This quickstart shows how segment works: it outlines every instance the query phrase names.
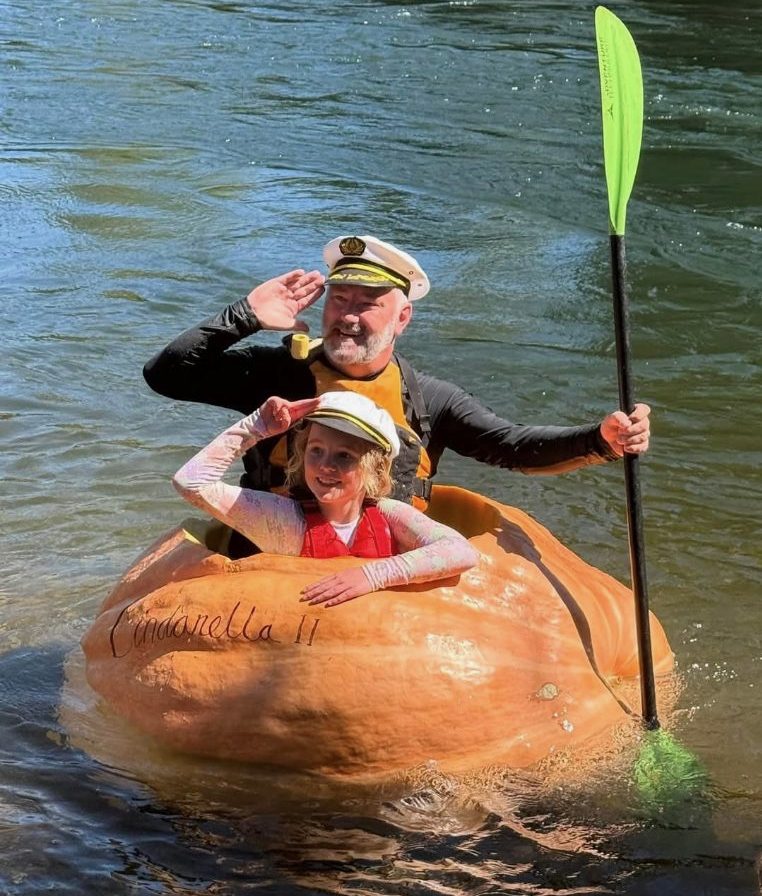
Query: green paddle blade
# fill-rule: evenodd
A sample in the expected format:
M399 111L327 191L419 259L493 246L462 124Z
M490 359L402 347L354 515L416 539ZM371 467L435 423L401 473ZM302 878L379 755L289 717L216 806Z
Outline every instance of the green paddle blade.
M660 729L646 732L633 769L633 779L640 806L647 814L656 816L672 808L678 808L686 803L707 796L708 778L706 771L696 757L673 739L669 733Z
M640 62L635 44L625 25L605 7L598 6L595 13L595 24L601 87L604 160L608 193L610 228L613 234L624 235L627 203L631 193L637 169L642 136L643 116L643 88Z

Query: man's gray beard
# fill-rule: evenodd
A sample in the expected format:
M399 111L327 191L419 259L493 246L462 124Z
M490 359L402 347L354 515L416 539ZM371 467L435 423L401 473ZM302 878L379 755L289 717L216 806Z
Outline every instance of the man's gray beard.
M342 346L333 347L332 340L340 341L334 336L329 337L323 341L323 348L329 360L335 364L362 364L371 362L389 346L395 339L394 324L392 320L381 333L368 336L363 344L351 343L351 337L341 337Z

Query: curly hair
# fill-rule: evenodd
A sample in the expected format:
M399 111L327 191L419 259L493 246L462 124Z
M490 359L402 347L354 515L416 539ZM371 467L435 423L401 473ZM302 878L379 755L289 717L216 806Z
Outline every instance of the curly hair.
M387 496L391 493L393 486L391 475L391 458L380 448L367 442L368 448L360 455L359 464L367 498L374 500ZM288 462L286 468L286 486L293 492L308 491L304 474L304 460L311 424L307 424L295 430L293 442L290 446Z

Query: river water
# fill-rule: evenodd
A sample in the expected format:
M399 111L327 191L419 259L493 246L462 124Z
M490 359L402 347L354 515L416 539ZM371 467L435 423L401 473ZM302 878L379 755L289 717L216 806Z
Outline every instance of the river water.
M171 337L284 269L320 266L322 244L341 233L373 233L414 251L434 283L401 347L418 366L463 385L506 416L519 421L573 423L597 419L617 404L592 3L580 2L294 0L290 4L168 0L162 3L0 1L3 277L0 284L3 576L0 595L0 891L5 894L89 893L742 894L757 892L756 858L762 851L762 640L758 624L760 505L759 253L762 242L760 13L753 2L616 2L641 51L646 91L644 145L627 227L636 392L653 406L654 445L642 468L651 604L669 634L684 681L674 736L704 763L711 786L701 800L644 815L606 778L584 787L542 789L498 774L474 784L429 773L383 792L275 780L251 770L167 757L121 729L83 690L78 642L118 574L152 539L187 514L168 477L198 447L232 418L227 411L169 402L151 393L141 379L141 364ZM628 574L620 466L536 479L490 469L452 456L439 475L527 509L587 560L625 580Z

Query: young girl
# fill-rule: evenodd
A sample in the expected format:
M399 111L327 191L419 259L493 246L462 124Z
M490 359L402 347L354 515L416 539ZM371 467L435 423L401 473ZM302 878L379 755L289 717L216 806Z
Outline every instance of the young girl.
M399 451L399 440L391 416L364 396L351 392L328 392L317 398L292 401L272 396L260 408L222 433L177 471L172 483L186 500L242 533L265 552L316 557L353 556L368 558L366 564L328 575L303 590L301 600L333 606L368 593L399 585L443 579L467 570L478 562L478 553L459 532L433 521L411 506L384 496L391 492L390 463ZM279 436L300 420L306 421L296 435L286 484L312 497L304 503L281 495L228 485L221 478L233 461L262 439Z

